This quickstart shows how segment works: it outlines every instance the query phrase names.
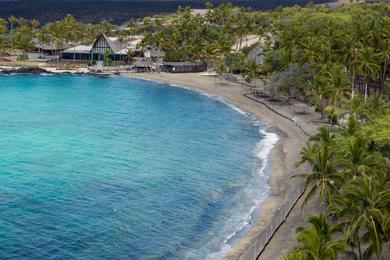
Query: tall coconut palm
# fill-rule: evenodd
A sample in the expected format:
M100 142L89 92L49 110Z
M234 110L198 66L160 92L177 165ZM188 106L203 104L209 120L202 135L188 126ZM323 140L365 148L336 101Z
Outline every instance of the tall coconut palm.
M324 64L324 58L328 51L328 47L324 43L325 39L321 39L316 37L309 36L300 42L300 50L301 48L299 62L301 65L308 64L310 68L312 77L312 82L314 82L315 78L316 71Z
M389 63L390 57L390 39L386 39L383 43L379 56L380 56L382 62L382 66L380 74L381 74L380 81L381 79L381 87L383 90L383 86L387 76L387 68Z
M321 203L327 204L332 196L338 192L340 186L344 181L343 177L337 171L337 167L335 155L332 151L329 151L329 147L326 145L322 145L312 150L313 153L312 156L308 156L306 162L310 165L312 169L310 173L296 175L293 177L303 177L305 180L305 187L307 190L307 194L304 199L303 206L319 191L319 199Z
M339 160L339 165L343 170L343 174L347 174L348 178L353 179L359 177L364 174L366 174L370 171L375 171L378 167L382 169L382 163L379 158L378 154L368 151L368 146L367 141L360 137L348 139L346 150L342 150L343 156Z
M333 198L330 213L337 219L345 224L347 228L345 235L345 240L348 241L353 248L357 248L359 259L368 259L374 255L379 259L382 257L383 243L387 236L384 225L386 221L385 217L390 207L390 194L385 189L380 187L380 183L365 175L363 175L352 182L344 188L341 195Z
M16 17L12 16L11 15L8 19L8 21L10 25L10 38L9 40L10 44L12 50L13 48L13 39L14 31L14 27L16 24L18 20Z
M23 55L29 50L33 47L31 28L29 26L26 25L18 27L14 34L13 43L16 48L21 51Z
M31 26L34 32L40 25L40 22L38 20L34 19L31 21Z
M356 69L356 65L354 62L358 56L360 51L363 47L361 43L359 42L355 42L352 38L348 37L345 44L341 50L342 56L342 60L346 65L348 69L349 75L351 82L351 96L353 99L355 92L355 85Z
M7 25L8 23L6 19L0 18L0 56L5 54L6 51L5 51L8 44L7 34L8 30Z
M379 67L378 61L380 60L379 56L372 47L366 47L362 49L362 50L359 54L354 62L354 66L356 66L357 73L358 73L364 77L364 97L365 101L367 100L368 92L368 86L370 79L374 79L377 77L380 70L380 65Z
M7 20L3 18L0 18L0 35L6 34L8 30L7 26L8 24Z
M333 64L324 74L324 80L327 85L329 90L330 98L332 105L340 107L341 103L344 98L348 98L350 93L349 85L350 85L348 77L344 69L343 65L339 64Z
M321 214L317 216L313 216L309 217L308 221L312 226L309 228L298 228L297 233L298 245L296 249L288 256L284 259L290 260L297 259L313 259L318 260L337 259L338 255L346 249L346 243L342 240L333 240L333 236L337 233L342 231L342 225L333 225L329 224L324 214ZM297 258L298 255L301 258Z
M317 111L321 113L321 118L325 117L324 116L324 110L326 106L326 102L328 94L329 94L329 90L328 86L324 83L324 79L322 75L317 75L316 77L315 75L313 82L309 81L308 86L309 88L307 92L306 97L311 99L315 106Z

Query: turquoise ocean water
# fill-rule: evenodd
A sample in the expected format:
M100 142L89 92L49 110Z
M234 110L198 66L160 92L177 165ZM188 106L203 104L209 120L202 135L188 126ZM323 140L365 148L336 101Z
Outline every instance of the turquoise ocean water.
M265 125L219 99L188 90L159 83L119 77L17 75L13 76L0 76L0 259L42 259L46 258L67 259L194 259L217 258L250 226L256 207L268 194L266 163L269 151L278 137L265 132Z

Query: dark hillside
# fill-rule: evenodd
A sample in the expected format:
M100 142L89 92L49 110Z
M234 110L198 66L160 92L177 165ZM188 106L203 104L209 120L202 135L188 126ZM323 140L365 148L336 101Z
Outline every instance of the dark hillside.
M133 17L142 17L156 14L173 12L180 6L190 6L194 8L204 8L205 0L181 1L152 0L136 1L132 0L128 1L124 0L34 0L0 0L0 17L8 17L12 15L29 19L35 18L44 22L61 19L65 14L69 13L73 15L78 19L87 22L95 22L104 19L114 23L121 23L128 20ZM257 10L274 8L278 6L285 6L297 4L304 5L311 1L307 0L244 0L222 1L212 1L216 4L223 2L232 2L233 4L252 8ZM330 2L326 0L317 0L316 2Z

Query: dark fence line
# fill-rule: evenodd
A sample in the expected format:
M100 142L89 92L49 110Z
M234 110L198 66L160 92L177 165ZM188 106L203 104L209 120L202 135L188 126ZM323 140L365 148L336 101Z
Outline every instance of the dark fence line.
M262 101L251 96L254 93L250 93L250 92L248 93L244 93L243 96L256 102L260 103L266 107L270 110L275 113L292 122L296 126L308 137L312 136L304 130L302 126L295 121L295 120L288 116L278 111L270 106L266 103Z

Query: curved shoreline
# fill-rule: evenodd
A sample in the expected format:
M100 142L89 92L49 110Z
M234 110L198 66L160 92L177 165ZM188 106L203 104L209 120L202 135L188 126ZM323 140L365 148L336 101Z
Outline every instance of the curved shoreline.
M243 96L244 89L241 85L234 83L217 83L213 78L207 77L203 77L198 73L177 74L159 73L144 73L140 74L128 73L121 73L121 76L125 76L147 80L151 80L177 86L183 86L196 91L200 91L207 94L220 97L224 100L240 109L249 113L269 125L268 131L277 134L278 140L271 150L268 163L270 168L270 174L268 181L271 190L269 196L260 204L258 217L251 226L250 230L237 241L223 258L226 259L238 259L245 250L256 241L257 236L266 229L271 222L274 215L282 204L289 199L289 196L293 194L298 184L298 180L289 178L304 169L295 167L295 163L299 158L300 148L306 145L307 137L295 124L283 117L269 110L264 106ZM309 126L315 131L316 126ZM289 248L282 248L287 252Z
M223 241L221 246L218 251L210 252L206 257L206 259L221 259L233 248L237 241L238 241L245 237L249 229L250 230L253 224L259 216L260 207L270 194L271 188L269 185L269 180L271 173L266 171L270 165L270 160L271 152L274 147L280 140L279 136L275 133L269 130L269 125L260 118L247 111L243 111L234 104L227 101L221 96L207 93L197 88L174 84L157 80L134 76L123 76L140 80L149 81L195 92L217 101L225 104L237 112L247 117L252 117L256 122L267 125L265 129L259 129L259 132L265 135L264 139L260 140L256 145L254 151L261 165L256 171L260 178L265 176L267 187L265 187L267 191L265 198L253 197L253 204L245 216L246 216L246 220Z
M306 145L307 137L293 122L271 111L263 105L247 98L242 95L246 89L239 84L229 82L222 84L213 78L201 76L199 73L175 74L163 73L144 73L140 74L130 73L121 73L120 76L135 78L154 81L179 87L184 87L208 95L222 98L221 102L226 102L227 104L249 113L258 119L266 123L269 127L267 131L277 134L278 140L276 144L272 147L267 164L270 170L270 174L268 180L270 191L269 195L257 208L259 212L254 222L250 226L250 230L243 235L227 252L223 257L225 259L239 259L243 252L256 241L257 236L265 230L271 222L274 215L282 204L293 194L298 183L296 179L290 179L290 177L302 171L294 166L299 157L300 148ZM46 73L61 74L85 74L69 71L62 71L54 72L47 69ZM292 247L281 246L281 255L286 252ZM113 75L113 73L93 75L106 76ZM309 124L314 132L317 127ZM218 254L218 259L223 255Z

